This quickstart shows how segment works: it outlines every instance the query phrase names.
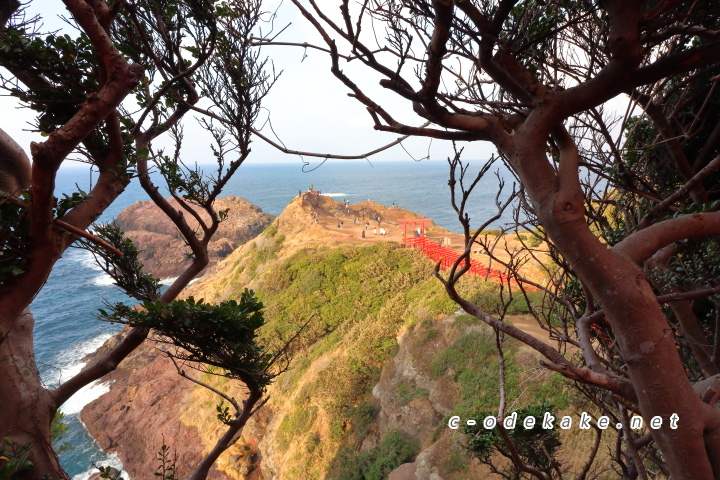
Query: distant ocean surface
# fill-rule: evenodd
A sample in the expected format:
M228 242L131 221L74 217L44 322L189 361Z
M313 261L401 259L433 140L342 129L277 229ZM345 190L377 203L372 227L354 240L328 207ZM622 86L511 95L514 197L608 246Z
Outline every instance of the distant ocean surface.
M242 165L223 193L244 198L276 217L300 191L307 191L309 186L340 201L346 199L351 203L369 200L389 206L394 203L411 211L433 219L435 223L455 232L462 231L451 205L448 178L449 167L446 161L428 161L416 162L410 160L397 162L329 161L312 171L304 172L302 162ZM94 263L91 254L71 247L57 263L46 285L30 307L36 319L35 334L36 360L44 382L51 387L67 379L82 368L81 358L94 350L118 330L118 326L99 321L93 316L105 301L112 303L127 299ZM100 450L82 426L78 414L82 407L109 389L103 383L85 389L74 396L61 408L70 427L67 441L77 448L59 455L67 472L77 480L85 479L93 472L92 463L119 466L117 458ZM497 179L494 174L488 174L478 185L470 199L469 213L474 225L479 225L494 214ZM58 175L56 197L76 191L78 187L87 192L97 176L80 167L62 169ZM135 179L128 188L99 220L110 221L126 207L147 198ZM506 180L506 193L512 189L512 177L499 163L492 170ZM477 172L483 162L471 162L470 173ZM506 215L503 221L510 221L510 215ZM208 174L214 167L207 165Z

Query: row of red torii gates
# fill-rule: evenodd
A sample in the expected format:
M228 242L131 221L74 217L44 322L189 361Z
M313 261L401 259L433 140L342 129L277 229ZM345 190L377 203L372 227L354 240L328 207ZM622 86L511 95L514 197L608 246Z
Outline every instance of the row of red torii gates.
M430 240L426 236L426 231L427 225L433 220L424 218L422 219L398 219L397 221L403 225L403 246L410 248L415 248L436 263L439 262L442 268L450 268L461 255L457 252L438 243ZM470 268L467 273L478 277L497 280L507 285L510 276L496 270L490 269L476 260L471 258L470 261ZM536 291L537 289L531 285L525 285L525 289L529 291ZM408 227L410 227L410 235L408 235Z

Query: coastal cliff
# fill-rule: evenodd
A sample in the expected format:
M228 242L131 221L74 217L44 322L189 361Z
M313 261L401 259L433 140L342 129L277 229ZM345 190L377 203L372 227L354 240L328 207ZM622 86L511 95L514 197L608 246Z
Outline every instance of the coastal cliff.
M169 218L151 201L137 202L123 210L114 221L118 228L125 232L126 236L132 240L141 252L140 259L145 267L145 271L159 278L172 278L177 276L189 266L191 261L188 257L190 250ZM226 215L209 245L210 267L259 234L274 220L273 216L263 212L260 208L241 198L229 196L217 199L214 204L216 211L225 211ZM199 226L197 220L189 214L185 216L190 226L196 230ZM173 199L167 199L174 208L178 208L177 202ZM209 217L204 211L201 217L206 223Z
M293 348L294 360L291 369L279 376L267 392L271 400L248 422L241 440L220 458L210 479L337 479L390 478L394 480L487 478L488 470L466 454L461 433L446 427L449 414L467 414L497 408L497 358L494 335L474 319L457 311L433 274L433 264L415 250L399 247L402 235L398 219L421 217L410 212L369 202L347 205L312 192L298 196L259 236L230 254L190 288L186 294L216 302L238 297L245 288L254 288L265 305L266 326L259 341L269 344L293 333L298 324L308 324ZM177 452L179 479L212 447L224 426L215 418L219 397L181 378L161 352L149 346L139 355L145 358L115 377L109 393L85 407L81 417L103 448L116 449L132 479L145 477L154 470L155 453L163 441ZM505 353L519 382L534 376L532 386L519 401L520 406L546 396L562 398L568 389L550 374L536 375L537 357L526 348L509 343ZM465 293L493 298L497 285L469 278L460 283ZM242 401L243 385L197 372L203 380ZM430 234L443 237L451 234L431 224ZM521 315L524 307L517 305L515 321L530 323ZM387 235L372 234L379 221Z

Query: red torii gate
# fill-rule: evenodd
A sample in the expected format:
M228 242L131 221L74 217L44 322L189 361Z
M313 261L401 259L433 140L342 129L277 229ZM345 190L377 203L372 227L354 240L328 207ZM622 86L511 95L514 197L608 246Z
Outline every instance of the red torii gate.
M433 220L424 218L422 219L398 219L397 221L403 225L403 246L411 248L415 248L419 250L426 256L435 262L439 262L442 268L448 268L452 266L460 255L452 249L445 247L438 243L430 240L425 236L427 224ZM506 284L509 279L507 275L501 272L489 268L474 259L470 259L470 267L468 271L469 274L488 279L494 279ZM535 287L531 285L525 285L527 291L538 291ZM412 227L413 236L407 236L408 226Z
M415 238L425 238L427 226L433 220L429 219L423 218L421 219L397 219L398 222L403 225L403 246L408 247L415 246ZM408 226L410 226L413 233L411 238L408 237Z

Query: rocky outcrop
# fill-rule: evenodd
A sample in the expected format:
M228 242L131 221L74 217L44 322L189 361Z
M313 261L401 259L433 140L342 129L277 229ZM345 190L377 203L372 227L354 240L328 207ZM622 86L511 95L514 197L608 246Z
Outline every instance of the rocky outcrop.
M168 421L167 412L177 411L178 407L190 401L186 381L177 375L169 359L160 357L141 368L135 370L125 379L114 384L111 395L102 396L83 409L81 418L104 451L114 451L121 445L123 463L131 478L147 478L148 472L155 472L159 463L156 459L162 445L169 446L170 458L175 460L177 478L186 478L193 470L203 456L202 442L198 432L185 427L177 421ZM228 478L214 470L209 478L224 480Z
M80 413L80 417L87 430L105 451L116 451L131 479L151 478L160 464L158 457L161 447L166 444L169 457L175 469L175 478L187 478L227 427L216 418L215 406L221 400L212 393L180 376L166 353L171 346L148 339L102 380L110 382L110 392L87 404ZM208 480L260 480L257 466L260 460L256 444L251 435L260 425L261 414L245 437L230 449L212 468L208 476ZM131 327L124 327L119 333L106 341L104 345L83 360L92 364L113 349L130 331ZM241 385L233 385L233 389L225 392L241 400L246 395ZM187 375L212 383L213 379L189 367ZM198 391L208 395L198 400ZM228 470L236 475L227 475Z
M373 395L379 403L377 422L381 436L392 430L398 430L419 444L425 443L433 434L443 416L447 415L459 398L457 387L446 377L433 376L430 372L429 360L439 352L449 347L462 331L453 325L454 315L432 322L432 338L428 338L428 330L418 325L411 329L400 333L398 337L398 350L396 355L384 365L379 382L373 389Z
M172 278L178 276L192 262L188 256L190 249L185 243L174 225L164 213L151 201L135 202L121 212L115 220L115 224L133 241L138 249L142 251L141 258L147 272L159 278ZM237 248L258 235L273 221L274 217L264 212L258 207L243 199L231 196L216 200L215 207L217 211L227 211L227 216L221 224L209 245L210 266L225 258ZM198 228L198 222L189 214L185 216L192 228ZM175 207L179 206L173 198L169 202ZM203 218L207 222L209 217L205 214Z
M373 395L378 402L376 419L380 437L393 430L399 430L405 438L410 439L423 447L414 462L401 465L388 476L388 480L443 480L447 474L443 468L447 457L448 429L442 428L438 436L438 426L459 399L460 395L457 385L445 376L434 376L430 370L430 359L447 348L462 334L476 327L457 327L454 314L434 321L426 327L419 325L398 334L398 350L395 356L384 365L379 382L373 389ZM445 455L436 455L440 449Z

